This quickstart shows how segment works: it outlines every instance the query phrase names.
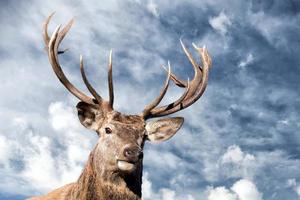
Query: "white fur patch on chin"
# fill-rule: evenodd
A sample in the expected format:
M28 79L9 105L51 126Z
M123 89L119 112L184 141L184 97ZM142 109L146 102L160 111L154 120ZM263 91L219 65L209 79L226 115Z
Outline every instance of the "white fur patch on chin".
M117 163L119 169L122 171L132 172L135 168L135 165L131 163L124 161L120 161L120 159Z

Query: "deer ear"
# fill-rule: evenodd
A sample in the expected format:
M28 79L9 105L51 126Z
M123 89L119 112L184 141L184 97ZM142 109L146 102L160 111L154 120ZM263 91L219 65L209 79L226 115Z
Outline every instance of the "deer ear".
M94 130L96 131L98 127L97 126L97 119L102 116L100 111L99 108L94 105L93 105L80 101L77 105L76 107L78 112L78 116L80 121L82 125L89 129Z
M146 127L147 135L147 139L153 142L161 142L165 141L169 139L179 130L182 125L184 121L184 118L180 117L176 117L172 118L160 119L159 120L147 122Z

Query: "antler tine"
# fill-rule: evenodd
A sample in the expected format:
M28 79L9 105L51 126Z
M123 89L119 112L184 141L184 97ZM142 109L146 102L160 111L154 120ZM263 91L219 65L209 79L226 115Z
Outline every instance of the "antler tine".
M88 80L86 76L83 64L83 58L81 54L80 57L80 69L83 80L85 84L90 92L95 98L100 106L102 106L103 99L102 98L96 91L92 86Z
M160 103L167 91L169 85L171 74L171 69L169 61L168 64L168 72L166 80L164 86L161 91L158 97L151 102L153 103L150 103L150 104L146 106L141 115L145 118L147 118L147 117L153 108L154 108Z
M181 45L184 52L188 58L193 67L194 71L194 77L192 81L191 82L190 89L187 95L187 98L192 96L195 92L196 91L199 84L202 78L202 73L201 69L193 58L192 55L186 48L182 41L180 40Z
M185 88L186 88L185 91L181 97L176 101L175 102L168 105L167 108L174 107L175 107L181 103L185 98L189 92L190 90L190 84L189 77L187 83L184 84L186 85ZM172 74L174 77L175 75L174 76L172 72L169 74L171 75L170 78L172 78ZM149 116L151 115L147 116L145 117L147 118L151 117ZM165 69L167 69L164 66L162 67ZM176 82L175 84L177 85ZM169 62L168 63L169 65Z
M172 73L171 74L171 77L170 77L173 82L179 87L186 88L187 86L187 82L176 77L177 76ZM164 70L168 72L168 69L166 67L162 66Z
M197 89L197 85L200 83L202 75L202 70L198 65L193 58L191 54L186 48L181 39L180 40L180 41L182 48L184 52L188 58L193 67L194 71L194 77L192 81L191 82L190 88L188 92L187 96L191 96L196 90ZM180 80L180 79L175 76L177 75L172 74L171 78L176 85L180 87L187 87L187 85L186 81Z
M108 73L108 78L109 94L109 105L112 110L113 108L114 97L113 84L112 69L112 50L110 50L109 58Z
M50 39L49 38L47 30L48 24L50 20L54 13L52 13L47 19L45 23L44 24L44 40L48 49L48 55L50 63L56 75L62 84L75 96L82 101L83 101L90 104L94 104L92 98L86 95L75 87L66 77L60 66L58 59L58 48L60 43L70 28L73 22L73 20L70 21L66 27L64 27L62 32L60 32L60 30L61 26L59 25L55 30Z
M187 85L186 89L182 96L176 101L173 103L173 107L175 107L180 104L182 103L182 102L186 97L189 92L190 88L190 82L188 77Z
M176 101L168 105L155 108L152 109L148 115L147 118L164 116L167 115L174 113L185 108L186 108L191 105L201 97L207 85L208 77L209 70L211 66L211 59L206 49L205 48L200 48L193 44L193 46L198 52L199 53L202 60L203 68L201 69L196 63L190 54L185 47L182 42L181 42L183 49L193 66L195 73L194 77L190 84L188 83L186 87L187 88L184 94ZM175 84L177 83L174 80ZM175 75L173 76L177 78Z
M72 18L67 24L60 32L60 39L59 43L63 40L65 36L69 31L74 23L74 18Z
M201 67L200 69L196 62L193 58L191 54L187 49L181 39L180 37L180 42L183 50L186 55L188 58L193 67L194 71L194 79L192 80L198 80L200 75L201 75ZM177 86L182 87L187 87L187 82L178 78L172 72L171 77L172 80ZM165 70L167 69L165 68L164 68Z
M48 34L48 25L50 21L55 13L56 12L54 12L50 14L46 20L43 25L43 40L44 38L45 47L46 51L48 51L48 47L50 39L49 35ZM74 21L73 18L63 29L60 33L62 34L68 32L68 31L71 27ZM61 54L68 50L69 49L65 49L64 50L60 50L59 49L58 54Z
M180 41L182 48L184 52L188 58L190 62L193 66L195 75L193 76L195 77L197 76L198 70L197 70L199 67L196 62L193 58L191 54L186 48L184 44L180 38Z
M50 38L48 34L48 25L51 19L55 13L56 12L54 12L50 14L47 18L43 25L43 36L44 42L47 48L48 48L48 43L49 45Z

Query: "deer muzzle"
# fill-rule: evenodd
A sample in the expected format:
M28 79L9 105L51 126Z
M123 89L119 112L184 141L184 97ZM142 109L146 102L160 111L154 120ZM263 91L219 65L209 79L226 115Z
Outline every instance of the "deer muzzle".
M124 159L118 159L117 162L118 168L122 171L130 172L134 171L135 167L136 167L136 163L142 158L142 150L139 146L135 145L125 145L125 146L123 149L123 155Z

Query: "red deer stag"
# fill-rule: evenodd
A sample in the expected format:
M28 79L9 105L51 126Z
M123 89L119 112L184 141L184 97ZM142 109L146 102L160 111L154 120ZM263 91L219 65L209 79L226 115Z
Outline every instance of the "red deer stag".
M165 116L176 112L188 107L198 100L202 95L207 85L209 70L211 66L211 59L206 49L193 45L199 54L202 60L202 68L197 64L190 53L181 42L183 50L193 67L195 75L191 81L185 81L181 80L171 73L170 66L167 72L167 77L165 83L158 96L138 115L125 115L113 109L114 96L112 74L112 52L110 52L108 70L109 101L104 100L95 90L87 79L84 69L82 56L80 56L80 69L83 80L89 91L93 97L88 96L74 86L66 77L59 63L59 54L65 52L58 50L60 44L63 39L73 24L73 19L64 27L58 26L50 38L48 34L48 24L53 14L45 21L43 33L44 41L46 45L48 57L54 71L59 80L66 88L70 92L81 101L77 104L78 116L81 124L87 128L96 131L99 137L98 143L91 153L83 171L77 182L66 185L47 194L41 197L34 197L31 199L80 200L140 200L142 195L141 187L142 183L143 155L143 149L145 141L160 142L167 140L173 136L180 128L184 120L182 117L165 118L154 121L147 122L146 120L152 118ZM178 87L186 88L182 96L172 103L162 106L158 106L165 94L168 88L171 79Z

